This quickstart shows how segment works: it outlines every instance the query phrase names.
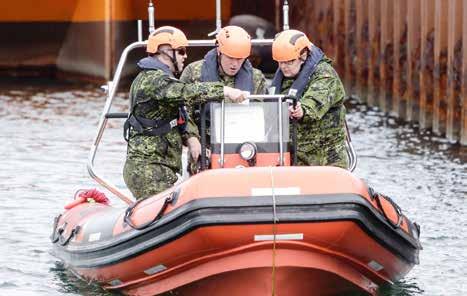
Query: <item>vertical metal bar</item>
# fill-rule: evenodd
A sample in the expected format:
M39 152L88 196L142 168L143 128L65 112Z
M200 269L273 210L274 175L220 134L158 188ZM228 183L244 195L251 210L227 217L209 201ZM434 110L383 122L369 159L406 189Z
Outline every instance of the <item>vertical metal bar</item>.
M279 134L279 154L280 152L279 159L279 165L282 166L284 165L283 140L282 118L282 98L278 98L278 114Z
M104 40L105 46L104 44L105 70L104 76L107 82L111 79L112 71L112 48L111 50L112 44L112 2L114 0L104 0L105 9L104 7L105 13L104 36Z
M225 102L226 101L222 100L221 105L221 136L221 144L220 167L223 168L224 166L224 153L225 135Z
M142 42L143 40L142 24L142 20L138 20L137 22L138 38L138 42Z
M217 34L220 30L222 28L221 13L221 0L216 0L216 29L213 31L207 34L208 36L212 36Z
M150 0L148 8L148 14L149 30L149 34L150 34L155 31L155 21L154 10L154 6L152 0Z
M219 32L222 27L221 10L221 0L216 0L216 31Z
M463 42L462 47L462 52L463 56L462 61L462 95L461 108L460 144L463 145L467 145L467 0L463 0L463 15L462 19L463 21L462 28L463 26L462 37Z
M402 25L403 21L403 6L402 1L405 5L405 0L393 0L394 19L393 28L393 36L394 52L393 59L394 61L393 66L392 99L391 110L393 114L400 117L400 99L402 95L400 89L401 70L401 66L400 61L401 57L400 53L401 49L401 39L403 27Z
M283 30L289 30L289 9L288 2L289 1L285 0L283 6Z

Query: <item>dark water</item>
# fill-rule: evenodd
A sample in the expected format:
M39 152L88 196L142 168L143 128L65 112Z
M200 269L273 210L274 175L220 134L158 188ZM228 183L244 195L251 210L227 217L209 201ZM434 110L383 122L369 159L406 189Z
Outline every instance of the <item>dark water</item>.
M104 96L93 86L55 85L28 82L24 83L4 83L0 88L0 194L2 204L0 210L0 295L114 295L78 279L68 272L49 252L51 248L49 237L53 217L63 209L63 205L72 199L74 192L81 188L99 188L87 174L86 165L89 148L96 131L99 116L104 104ZM380 295L465 295L467 291L467 164L467 149L450 143L427 132L420 134L415 127L386 117L376 109L352 102L349 106L348 118L354 145L359 157L359 164L355 173L369 182L371 186L395 199L409 217L421 224L423 250L420 255L421 264L415 267L405 279L393 286L380 289ZM111 129L107 129L96 162L96 169L118 186L124 188L124 184L121 174L125 152L125 143L122 138L121 121L110 122ZM114 111L124 110L127 103L125 99L119 98L114 105ZM114 204L123 204L114 198Z

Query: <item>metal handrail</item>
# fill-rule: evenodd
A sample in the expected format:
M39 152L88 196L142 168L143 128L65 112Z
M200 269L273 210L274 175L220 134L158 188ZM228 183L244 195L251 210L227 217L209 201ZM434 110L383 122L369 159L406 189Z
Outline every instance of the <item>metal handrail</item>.
M188 46L191 47L210 46L215 46L216 39L211 39L209 40L189 40L188 42ZM272 45L273 41L273 39L253 39L251 40L252 46L259 46Z
M95 137L88 156L87 168L88 172L93 179L118 197L126 203L130 204L134 202L134 199L128 196L109 181L98 175L94 167L94 163L95 157L107 123L108 118L107 115L111 109L112 103L118 88L124 66L127 60L128 55L133 49L146 47L147 43L147 40L132 43L125 48L122 53L114 75L113 80L108 82L106 86L107 99L98 124L98 131ZM189 40L188 46L192 47L207 46L215 46L215 40ZM272 39L252 39L252 45L268 45L272 44Z
M221 131L220 129L221 137L221 149L220 154L221 152L220 159L220 165L222 169L224 166L225 158L224 160L224 155L225 137L225 102L223 99L221 102Z
M94 160L107 123L108 118L107 116L111 108L113 100L117 91L124 66L126 62L129 53L136 48L141 48L147 45L147 41L143 41L135 42L127 46L123 51L116 69L113 80L107 83L107 94L108 94L105 105L98 124L98 131L95 137L88 156L87 169L90 176L100 184L118 197L126 203L130 204L134 202L133 198L129 197L109 181L103 178L97 174L94 168ZM352 171L355 169L357 162L357 157L351 142L349 133L347 128L346 144L350 162L349 170ZM215 44L214 40L189 40L188 46L196 47L199 46L214 46ZM277 99L280 101L289 96L283 95L249 95L246 99ZM252 39L252 45L268 45L272 44L273 39ZM283 165L283 150L282 125L279 124L280 149L280 164ZM282 123L282 117L280 114L279 118L279 122ZM223 156L221 155L223 163Z
M222 26L221 13L221 0L216 0L216 28L213 32L209 33L208 32L208 36L212 36L216 34L220 31Z
M282 118L282 98L278 98L278 119L279 139L279 166L283 166L284 165L283 138Z
M145 47L147 42L136 42L127 46L122 53L117 67L115 72L113 81L109 81L107 84L107 92L108 96L102 113L99 121L97 134L94 139L93 144L91 147L88 159L87 168L89 175L95 180L126 203L130 205L135 200L129 197L109 181L99 176L94 169L94 161L97 151L99 145L105 129L108 118L105 116L109 112L118 87L123 68L128 56L129 52L136 48Z

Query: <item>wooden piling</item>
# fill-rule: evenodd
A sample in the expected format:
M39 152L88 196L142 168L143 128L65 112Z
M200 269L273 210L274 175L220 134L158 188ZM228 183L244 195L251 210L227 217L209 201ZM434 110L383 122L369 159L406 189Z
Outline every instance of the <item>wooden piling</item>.
M463 39L463 48L462 71L462 100L461 104L460 137L460 143L463 145L467 145L467 0L463 0L463 26L462 41Z

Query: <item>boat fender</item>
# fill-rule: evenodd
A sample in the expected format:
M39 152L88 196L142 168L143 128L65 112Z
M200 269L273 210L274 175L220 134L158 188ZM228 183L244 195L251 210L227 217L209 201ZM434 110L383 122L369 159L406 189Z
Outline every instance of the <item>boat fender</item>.
M399 228L401 225L403 221L403 217L401 208L390 198L382 194L378 193L377 193L375 198L378 205L378 206L382 212L388 222L395 228Z
M74 201L66 205L65 205L64 209L68 210L78 205L86 202L93 203L99 203L107 205L109 205L109 200L104 193L99 191L96 189L87 189L89 190L80 189L75 193L74 197Z
M158 221L163 215L169 204L173 204L177 201L178 195L177 191L173 191L166 197L162 206L158 213L155 216L152 220L139 226L134 224L131 219L134 209L138 206L140 202L144 201L146 199L141 199L129 206L125 212L124 219L124 223L125 223L132 228L136 230L142 230L152 225Z

